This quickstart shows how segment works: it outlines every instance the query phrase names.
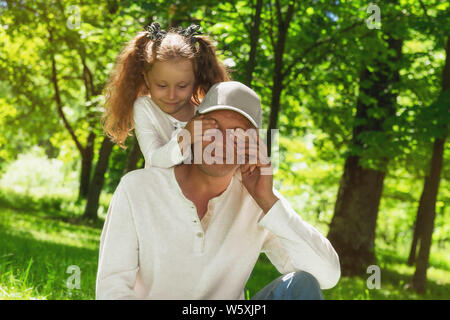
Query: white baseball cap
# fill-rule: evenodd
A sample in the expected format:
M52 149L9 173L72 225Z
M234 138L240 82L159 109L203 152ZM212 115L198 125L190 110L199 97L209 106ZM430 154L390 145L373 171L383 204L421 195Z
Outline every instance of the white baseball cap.
M243 115L257 128L262 128L262 110L261 101L259 97L252 89L241 83L236 81L227 81L214 84L209 90L198 107L197 112L201 114L217 110L233 110Z

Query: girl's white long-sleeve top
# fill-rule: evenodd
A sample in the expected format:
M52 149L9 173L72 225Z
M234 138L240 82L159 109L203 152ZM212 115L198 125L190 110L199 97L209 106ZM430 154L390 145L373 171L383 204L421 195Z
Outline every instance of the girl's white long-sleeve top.
M161 110L149 96L141 96L134 101L133 113L133 117L135 125L135 132L140 148L145 160L145 169L151 166L164 168L168 168L183 162L184 159L177 140L177 134L187 123L178 120Z

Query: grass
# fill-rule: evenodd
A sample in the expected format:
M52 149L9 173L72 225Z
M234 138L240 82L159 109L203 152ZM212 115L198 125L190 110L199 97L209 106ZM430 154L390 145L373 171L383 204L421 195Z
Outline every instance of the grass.
M95 283L98 259L98 246L102 223L94 226L78 225L66 217L58 217L53 214L48 215L41 210L27 210L13 209L2 206L0 210L0 299L45 299L54 300L77 299L95 299ZM407 253L407 246L393 250L387 246L378 245L377 254L381 271L381 288L368 290L365 278L342 278L335 288L323 291L326 299L450 299L450 264L446 248L434 249L429 263L427 292L425 295L419 295L407 289L415 269L405 264ZM247 284L247 297L250 297L279 275L277 271L263 254L261 255ZM71 266L77 266L81 272L79 289L68 289L67 282L72 283L74 273L69 271Z
M24 212L1 208L0 213L0 299L93 299L95 295L95 280L97 268L98 252L98 240L102 229L72 224L46 216L39 212ZM80 290L68 290L66 283L71 274L66 271L72 265L78 266L82 272Z

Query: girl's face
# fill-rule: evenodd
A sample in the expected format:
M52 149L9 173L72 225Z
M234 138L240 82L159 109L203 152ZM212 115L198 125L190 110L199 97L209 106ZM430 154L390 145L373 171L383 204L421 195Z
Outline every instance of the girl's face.
M193 66L191 60L185 59L175 59L177 60L163 61L158 61L153 64L152 68L147 75L146 79L153 101L165 112L173 116L177 114L181 110L189 103L192 95L195 82L195 78L193 70Z

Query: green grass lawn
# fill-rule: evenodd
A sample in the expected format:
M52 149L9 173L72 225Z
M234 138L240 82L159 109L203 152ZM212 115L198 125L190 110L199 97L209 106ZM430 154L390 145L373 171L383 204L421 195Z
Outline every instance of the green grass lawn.
M41 211L16 210L0 207L0 299L95 299L95 283L98 259L98 248L102 222L95 226L77 225L65 219L46 215ZM381 270L381 288L369 290L366 285L366 278L342 278L335 288L323 291L326 299L450 299L450 263L446 249L433 250L428 275L429 282L426 295L418 295L407 289L415 268L405 265L407 246L402 250L378 249L377 254ZM272 280L279 276L278 272L262 254L247 284L249 298ZM78 266L81 272L80 289L68 290L67 282L73 273L66 273L71 265Z

